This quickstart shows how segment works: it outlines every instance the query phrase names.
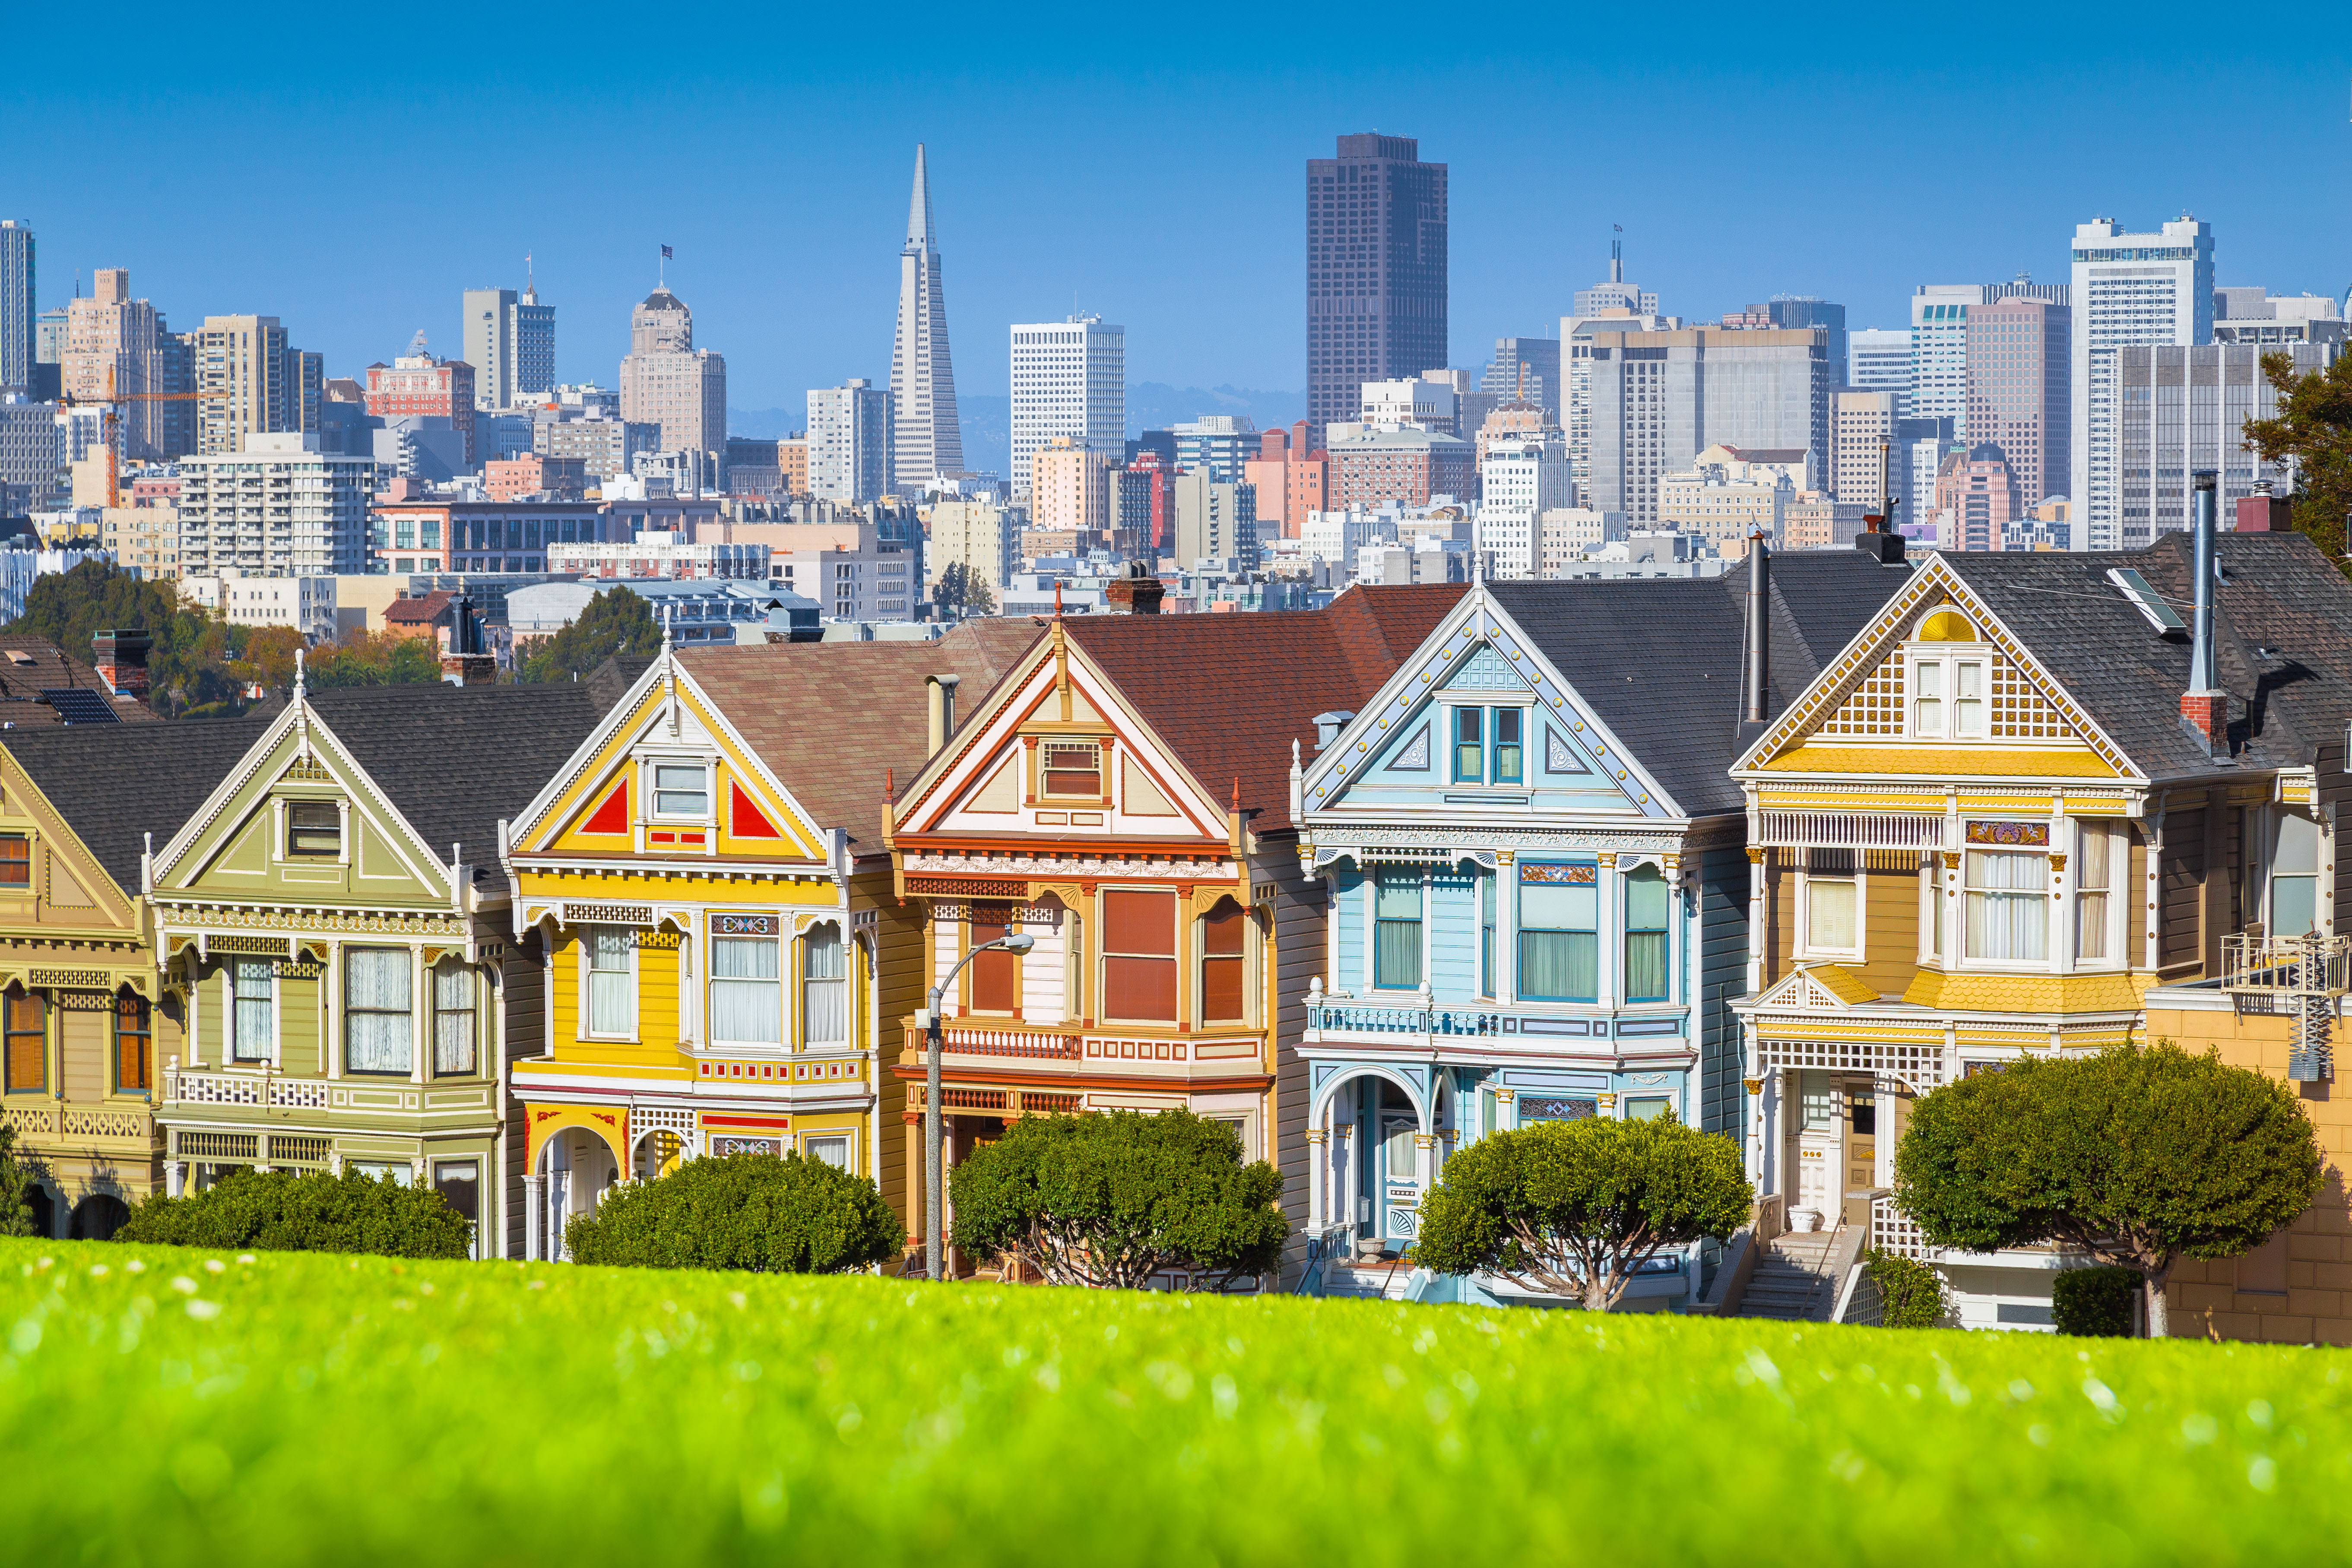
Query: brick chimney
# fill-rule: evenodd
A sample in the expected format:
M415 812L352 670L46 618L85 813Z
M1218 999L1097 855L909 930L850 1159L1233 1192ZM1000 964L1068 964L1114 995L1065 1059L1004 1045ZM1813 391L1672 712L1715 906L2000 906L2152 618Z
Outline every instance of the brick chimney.
M1159 615L1166 590L1148 563L1139 560L1129 563L1122 575L1109 581L1104 589L1106 610L1110 613L1139 615Z
M113 693L144 700L150 692L150 677L147 660L152 645L151 636L142 628L100 631L92 639L93 666Z
M2238 532L2291 532L2292 498L2273 495L2271 480L2258 481L2256 494L2239 498L2235 504L2234 531Z

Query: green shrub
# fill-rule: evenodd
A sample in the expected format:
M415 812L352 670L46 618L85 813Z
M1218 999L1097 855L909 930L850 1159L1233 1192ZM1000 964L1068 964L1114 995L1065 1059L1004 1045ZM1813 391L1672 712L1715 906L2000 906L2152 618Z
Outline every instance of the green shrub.
M1022 1119L995 1143L976 1151L951 1172L955 1247L983 1259L1012 1254L1054 1283L1140 1289L1162 1271L1188 1270L1197 1289L1219 1289L1243 1275L1269 1275L1277 1268L1289 1227L1278 1206L1281 1179L1266 1162L1246 1163L1233 1129L1181 1109L1150 1114L1124 1110Z
M2099 1337L2129 1337L2133 1331L2133 1305L2143 1286L2138 1271L2119 1266L2103 1266L2063 1270L2054 1278L2053 1294L2053 1321L2061 1333Z
M295 1251L368 1253L407 1258L464 1258L469 1252L469 1223L431 1187L410 1186L349 1170L341 1174L236 1169L203 1192L177 1197L156 1193L135 1208L112 1239L118 1242Z
M565 1228L566 1244L575 1262L613 1266L748 1270L767 1273L836 1273L858 1269L901 1256L906 1231L870 1180L790 1152L782 1156L748 1155L688 1160L667 1176L610 1188L595 1211L572 1217Z
M14 1154L15 1128L0 1124L0 1236L30 1236L34 1234L34 1212L26 1196L30 1176Z
M1865 1258L1868 1275L1882 1294L1881 1326L1895 1328L1931 1328L1943 1326L1948 1312L1948 1289L1943 1277L1930 1266L1910 1258L1874 1250Z

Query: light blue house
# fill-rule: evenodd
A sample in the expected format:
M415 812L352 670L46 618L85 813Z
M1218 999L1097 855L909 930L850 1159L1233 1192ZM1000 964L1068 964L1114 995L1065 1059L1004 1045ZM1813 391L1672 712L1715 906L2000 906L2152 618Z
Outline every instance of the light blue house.
M1750 693L1743 650L1748 574L1706 580L1486 583L1475 587L1360 713L1328 715L1325 743L1293 772L1303 855L1329 899L1324 979L1310 983L1301 1054L1307 1063L1308 1225L1318 1256L1401 1254L1414 1239L1418 1205L1454 1151L1491 1132L1549 1120L1666 1115L1738 1137L1743 1123L1738 1026L1727 1004L1745 990L1749 874L1742 796L1728 776L1753 697L1767 717L1843 643L1904 577L1856 551L1780 557L1767 595L1769 653ZM1633 1296L1684 1298L1698 1289L1696 1253L1658 1258Z

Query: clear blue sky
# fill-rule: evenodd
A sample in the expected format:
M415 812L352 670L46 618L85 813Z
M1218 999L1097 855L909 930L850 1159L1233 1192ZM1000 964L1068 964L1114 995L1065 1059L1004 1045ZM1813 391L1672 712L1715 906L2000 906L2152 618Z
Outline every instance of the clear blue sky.
M1553 332L1573 289L1604 274L1611 223L1625 226L1630 272L1675 313L1705 319L1780 291L1843 300L1853 326L1898 324L1914 284L2064 275L2072 225L2102 213L2140 227L2189 209L2216 225L2221 281L2339 293L2352 279L2344 170L2352 164L2352 80L2340 11L2266 7L2233 26L2211 10L1964 12L1892 7L1374 11L1353 22L1318 8L982 7L427 5L127 8L99 22L51 13L43 29L105 26L118 44L93 57L57 37L16 63L0 209L37 229L45 307L67 298L76 271L117 265L184 330L209 312L274 312L338 374L396 353L421 325L439 353L457 353L459 290L520 284L527 250L559 315L559 374L609 384L664 241L701 344L726 353L735 407L797 406L806 387L886 374L913 144L929 142L959 384L1002 394L1007 323L1089 309L1128 327L1130 379L1281 390L1303 387L1301 163L1356 129L1410 134L1452 170L1452 362L1483 363L1496 334ZM2118 31L2167 52L2108 53Z

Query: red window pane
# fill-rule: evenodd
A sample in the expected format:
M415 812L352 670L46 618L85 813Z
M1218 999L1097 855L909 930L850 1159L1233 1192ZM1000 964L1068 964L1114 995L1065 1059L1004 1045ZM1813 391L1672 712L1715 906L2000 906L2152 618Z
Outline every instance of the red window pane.
M1106 1017L1129 1021L1173 1022L1176 1016L1176 966L1175 960L1112 956L1106 963L1104 1005Z
M1175 951L1175 894L1162 891L1108 890L1103 895L1105 952L1112 953L1173 957Z
M21 836L0 836L0 886L28 886L30 882L30 843L27 837Z
M1238 1023L1246 1021L1244 988L1244 941L1249 917L1231 900L1221 902L1202 921L1202 994L1203 1024Z
M970 964L971 1005L974 1011L1010 1013L1018 1008L1018 958L1001 948L974 956ZM970 931L971 947L975 950L1006 936L1009 923L1001 918L992 921L973 921Z

